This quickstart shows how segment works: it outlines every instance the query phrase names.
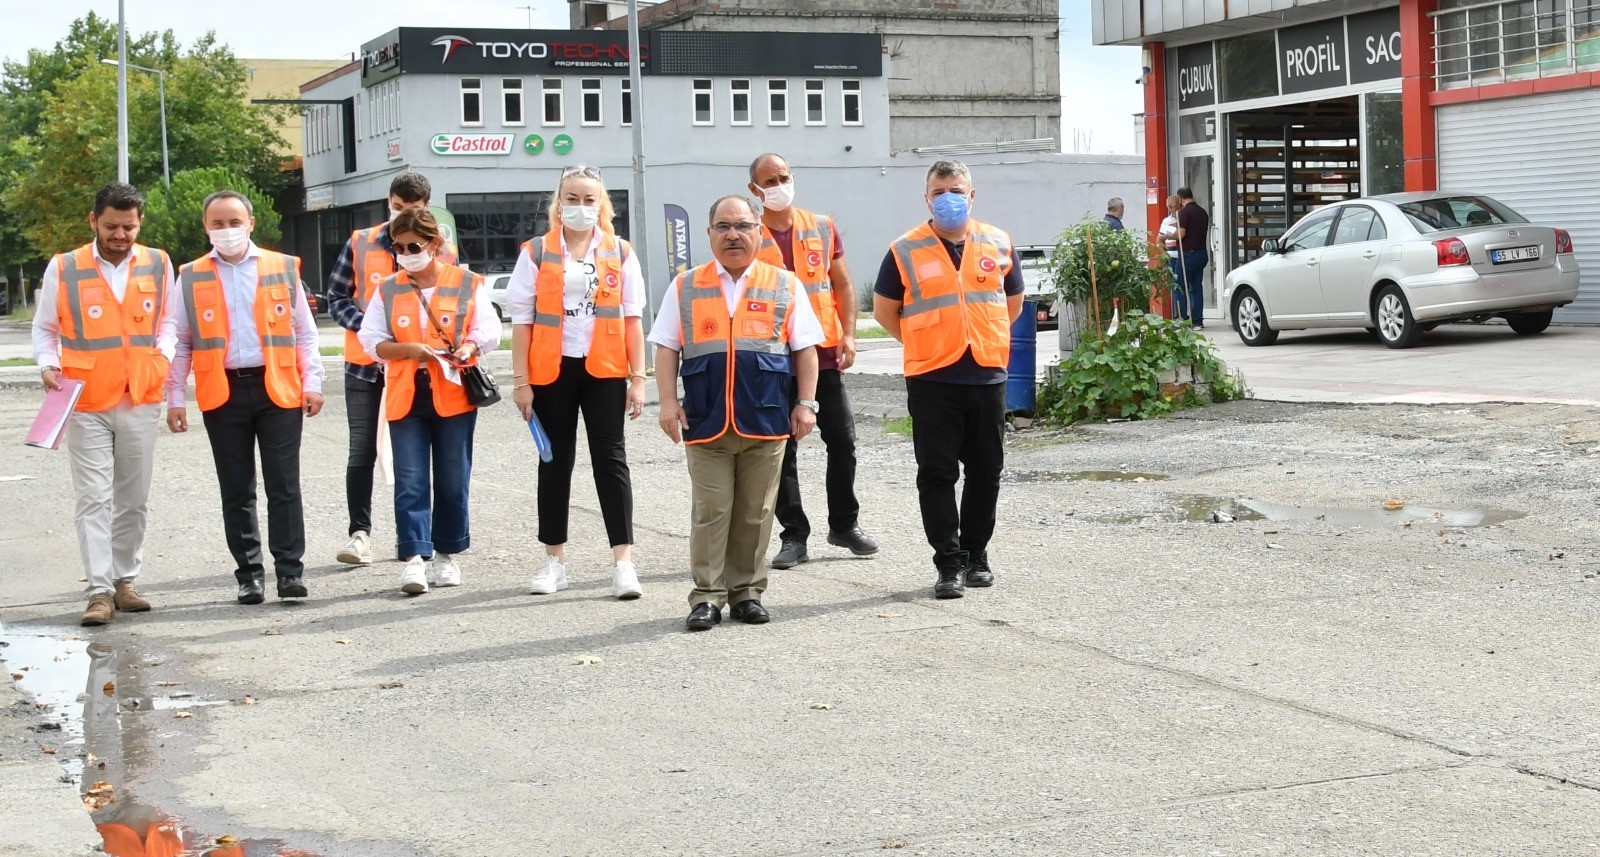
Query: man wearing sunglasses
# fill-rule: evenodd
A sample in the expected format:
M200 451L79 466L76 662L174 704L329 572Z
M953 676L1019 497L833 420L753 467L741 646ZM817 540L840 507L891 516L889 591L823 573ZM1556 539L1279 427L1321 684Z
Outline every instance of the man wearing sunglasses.
M730 616L747 624L763 624L771 619L759 600L766 588L765 558L784 451L789 439L801 440L816 426L817 347L825 338L805 289L791 272L756 259L760 232L752 204L740 195L721 198L710 209L708 235L715 260L680 274L665 292L649 338L656 344L660 426L674 443L685 443L692 491L691 567L695 583L687 625L689 631L706 631L720 623L722 605L732 604ZM791 369L800 399L791 408ZM680 404L677 386L681 373L685 393Z
M387 203L388 219L378 225L355 231L342 250L328 278L327 287L330 314L346 330L344 349L344 379L349 445L346 473L349 543L336 555L339 563L364 566L372 561L371 512L378 429L384 384L383 368L362 348L357 338L367 306L377 292L378 284L396 272L395 248L387 227L400 212L411 207L429 207L432 185L424 175L407 169L391 181ZM440 258L446 265L455 263L455 248L449 245Z

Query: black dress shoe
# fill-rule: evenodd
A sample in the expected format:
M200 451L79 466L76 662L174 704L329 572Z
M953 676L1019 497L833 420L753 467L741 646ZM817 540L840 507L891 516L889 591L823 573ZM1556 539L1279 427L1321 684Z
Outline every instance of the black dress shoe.
M770 567L774 569L789 569L809 560L805 542L801 541L784 540L779 551L770 562Z
M769 623L770 615L757 599L749 599L734 605L730 611L730 616L743 623L755 625Z
M703 602L696 605L690 613L686 622L686 626L689 631L704 631L710 629L721 623L721 609L710 602Z
M965 586L963 582L963 566L959 563L949 563L938 568L938 578L934 587L934 594L937 599L952 599L964 597Z
M830 532L827 538L828 543L832 545L847 548L854 556L868 556L875 555L880 547L857 526L846 532Z
M239 582L237 597L238 604L253 605L261 604L264 599L264 580L260 577Z
M964 581L967 587L983 588L993 586L994 578L993 573L988 564L986 552L983 552L969 558L965 566Z
M302 599L308 597L308 590L302 577L280 577L277 581L277 596L281 599Z

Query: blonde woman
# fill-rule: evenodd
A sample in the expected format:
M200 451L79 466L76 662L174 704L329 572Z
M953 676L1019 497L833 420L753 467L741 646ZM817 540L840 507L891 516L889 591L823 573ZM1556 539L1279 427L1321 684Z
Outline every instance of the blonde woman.
M525 420L537 416L551 442L553 458L538 465L538 539L546 546L546 561L530 582L530 593L551 594L569 586L565 551L579 414L584 421L601 514L613 552L613 596L626 601L643 595L632 556L632 491L624 441L624 415L635 419L642 413L645 389L642 313L646 292L639 265L627 241L616 237L612 224L615 213L598 169L580 165L564 170L549 210L550 232L523 245L509 283L507 300L513 327L513 401Z
M461 385L445 377L444 355L455 365L471 365L498 345L502 326L479 275L439 259L446 246L434 216L425 208L408 208L395 217L389 227L400 270L380 283L375 300L368 305L359 334L360 346L385 367L386 411L394 459L396 528L399 556L406 558L400 589L409 596L460 584L460 567L455 555L470 547L468 502L476 412Z

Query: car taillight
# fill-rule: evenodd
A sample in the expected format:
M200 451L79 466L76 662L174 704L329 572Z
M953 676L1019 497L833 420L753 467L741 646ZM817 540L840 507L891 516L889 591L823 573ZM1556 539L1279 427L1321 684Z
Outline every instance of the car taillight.
M1554 230L1556 251L1557 255L1574 253L1574 247L1570 235L1566 230L1558 228Z
M1432 242L1436 249L1438 266L1443 267L1448 266L1471 265L1470 258L1465 244L1458 238L1447 238L1436 240Z

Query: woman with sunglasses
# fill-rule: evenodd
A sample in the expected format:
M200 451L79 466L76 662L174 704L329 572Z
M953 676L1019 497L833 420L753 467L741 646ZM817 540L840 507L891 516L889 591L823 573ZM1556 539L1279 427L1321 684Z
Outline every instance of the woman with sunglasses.
M407 559L401 578L401 592L411 595L460 584L460 568L455 556L470 546L468 498L476 412L459 381L458 369L472 365L500 343L501 325L481 277L461 267L441 262L438 257L445 246L437 221L426 208L408 208L395 217L389 227L400 270L382 282L363 319L358 338L364 350L385 366L386 411L394 457L396 530L399 556Z
M632 556L632 492L624 442L624 414L635 419L642 413L645 393L642 313L646 289L638 262L628 243L613 233L614 210L598 170L578 165L564 170L549 209L550 232L523 245L508 285L507 301L513 326L513 401L525 420L537 416L549 438L554 458L538 466L538 540L546 546L546 564L535 573L529 588L533 594L552 594L569 586L565 556L578 419L581 412L586 431L600 511L613 552L612 595L625 601L643 595Z

